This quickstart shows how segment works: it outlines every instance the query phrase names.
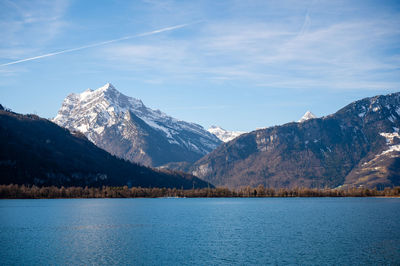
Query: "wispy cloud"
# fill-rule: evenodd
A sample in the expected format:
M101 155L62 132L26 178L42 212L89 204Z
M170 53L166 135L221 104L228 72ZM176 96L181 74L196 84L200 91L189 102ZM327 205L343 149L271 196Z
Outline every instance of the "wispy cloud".
M0 30L2 34L3 41L10 46L19 46L23 47L28 45L32 46L36 44L42 44L50 40L60 33L62 29L67 23L63 18L64 15L69 6L69 1L65 0L43 1L35 1L25 0L17 1L5 0L0 2L0 9L3 10L0 22Z
M244 4L239 1L229 1L225 3L211 3L212 7L204 7L201 2L193 3L179 3L171 1L146 0L144 4L149 8L152 18L158 26L162 20L173 21L187 21L192 17L199 18L204 16L205 22L183 30L183 34L167 35L157 38L143 38L132 43L127 40L142 36L151 35L187 26L180 25L144 33L53 52L40 54L40 45L28 45L30 36L55 36L64 25L63 15L68 7L68 1L60 0L50 2L44 1L34 2L39 8L33 8L29 1L16 2L5 0L1 4L12 12L0 21L0 28L9 44L0 48L0 56L3 62L2 67L90 48L105 46L90 55L99 60L99 65L103 64L129 72L140 74L146 82L159 84L160 80L167 81L173 79L190 81L199 79L213 83L243 82L250 85L283 88L287 86L308 89L313 89L317 87L335 89L340 85L347 89L376 88L383 86L394 88L399 82L394 76L400 76L400 56L397 51L400 38L400 17L396 11L380 14L376 13L373 17L359 16L347 5L325 1L284 2L276 1L269 2L259 1ZM240 16L248 6L252 6L251 14L268 11L252 18ZM209 10L217 7L223 9L223 13L214 14ZM32 42L41 42L40 37ZM128 42L117 43L124 40Z
M0 58L1 62L16 60L40 52L41 48L49 43L62 33L64 29L68 24L64 17L66 12L69 7L70 1L66 0L43 1L43 0L36 1L26 0L15 1L9 0L0 1L1 16L0 21L0 29L2 40L0 47ZM5 69L3 67L0 72L1 77L9 77L18 75L18 73L25 73L26 69L22 67Z
M146 68L154 70L154 75L184 76L195 79L202 78L217 82L240 80L249 84L267 86L281 88L287 86L313 89L317 87L336 89L341 85L345 89L370 89L393 88L400 83L394 77L400 74L400 60L392 53L400 39L400 19L395 16L356 19L344 21L338 20L327 21L317 12L325 7L316 7L312 2L301 19L290 23L262 22L210 21L191 30L197 32L188 39L164 39L150 43L143 42L139 45L130 44L108 47L102 54L112 61L119 62L119 67L126 67L133 70ZM386 50L392 50L389 54Z

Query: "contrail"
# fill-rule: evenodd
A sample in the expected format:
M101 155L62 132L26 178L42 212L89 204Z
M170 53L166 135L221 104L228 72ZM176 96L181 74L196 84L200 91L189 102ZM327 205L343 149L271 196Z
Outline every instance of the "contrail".
M307 9L303 24L301 28L299 34L298 32L297 36L301 36L302 35L306 32L309 27L311 23L311 18L310 16L311 10L314 6L316 4L317 0L314 0Z
M69 49L51 53L41 55L10 62L9 63L1 64L0 67L16 64L24 62L52 56L60 54L72 52L85 49L103 45L129 39L146 36L152 35L181 28L182 28L195 23L191 23L189 24L182 24L168 27L152 31L134 35L127 36L120 38L101 42L97 43ZM197 23L199 22L194 22Z

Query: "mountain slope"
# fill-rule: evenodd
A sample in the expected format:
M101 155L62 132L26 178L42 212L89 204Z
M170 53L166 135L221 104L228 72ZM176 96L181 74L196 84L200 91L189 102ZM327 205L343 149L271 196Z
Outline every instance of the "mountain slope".
M53 120L57 124L72 131L76 130L82 132L87 138L98 146L121 158L151 166L158 166L173 162L194 162L217 147L221 142L217 137L203 129L200 125L178 120L167 115L158 110L153 110L145 106L140 100L126 96L117 91L110 83L94 91L88 90L80 94L71 94L66 97L57 115Z
M99 186L103 185L120 186L126 185L131 186L154 187L175 187L179 188L206 187L210 185L205 182L188 174L168 171L157 171L119 159L94 145L80 133L72 133L47 120L34 115L23 115L0 110L0 184L7 184L47 185L68 186Z
M219 139L224 142L228 142L244 133L245 132L233 131L229 131L222 128L218 126L211 126L207 131L213 134Z
M345 107L334 114L326 117L310 119L299 123L292 123L258 130L242 135L230 142L224 144L192 165L190 169L192 173L216 185L233 187L246 186L256 186L260 184L271 187L292 187L296 186L315 187L335 187L341 185L361 185L370 187L400 185L399 172L400 155L398 130L400 126L400 92L388 95L368 98L353 103Z

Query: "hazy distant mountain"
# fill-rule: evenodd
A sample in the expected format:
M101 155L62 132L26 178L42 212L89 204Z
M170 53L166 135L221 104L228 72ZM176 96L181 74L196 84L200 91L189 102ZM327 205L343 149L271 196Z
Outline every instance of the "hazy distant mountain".
M131 186L154 187L174 187L178 188L207 187L207 183L197 178L187 174L168 171L155 170L119 159L94 145L80 133L71 133L48 120L40 118L35 115L23 115L0 110L0 184L13 184L71 186L99 186L104 185L121 186L126 185Z
M308 120L311 119L317 118L312 112L308 111L307 111L298 122L300 122L300 123Z
M211 126L207 131L213 134L219 139L224 142L228 142L242 134L246 132L233 131L229 131L222 128L218 126Z
M216 148L222 141L199 125L178 120L167 115L158 110L153 110L145 106L140 100L126 96L119 92L110 84L106 85L96 90L87 90L79 94L71 94L66 97L57 115L53 120L57 124L68 129L82 132L87 138L98 146L119 157L146 165L153 166L158 166L173 162L193 162Z
M196 175L216 185L233 187L244 186L256 186L260 184L272 187L292 187L296 186L315 187L336 187L342 185L377 187L400 185L400 139L399 135L400 121L400 93L395 93L390 95L367 98L350 104L332 115L320 118L308 114L305 118L314 118L305 120L300 123L292 123L258 130L242 135L231 141L223 144L188 168Z

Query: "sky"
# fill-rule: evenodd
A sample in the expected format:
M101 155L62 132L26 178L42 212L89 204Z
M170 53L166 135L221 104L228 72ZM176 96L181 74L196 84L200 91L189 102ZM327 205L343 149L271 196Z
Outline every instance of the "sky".
M319 116L331 114L353 101L363 98L400 91L400 1L377 0L343 1L266 1L212 1L174 1L162 0L126 1L122 0L106 1L30 0L26 1L0 0L0 103L16 112L23 113L34 113L46 118L54 118L66 95L100 87L109 82L125 95L141 99L145 105L182 120L198 123L206 128L215 124L229 130L248 131L298 120L308 110Z

